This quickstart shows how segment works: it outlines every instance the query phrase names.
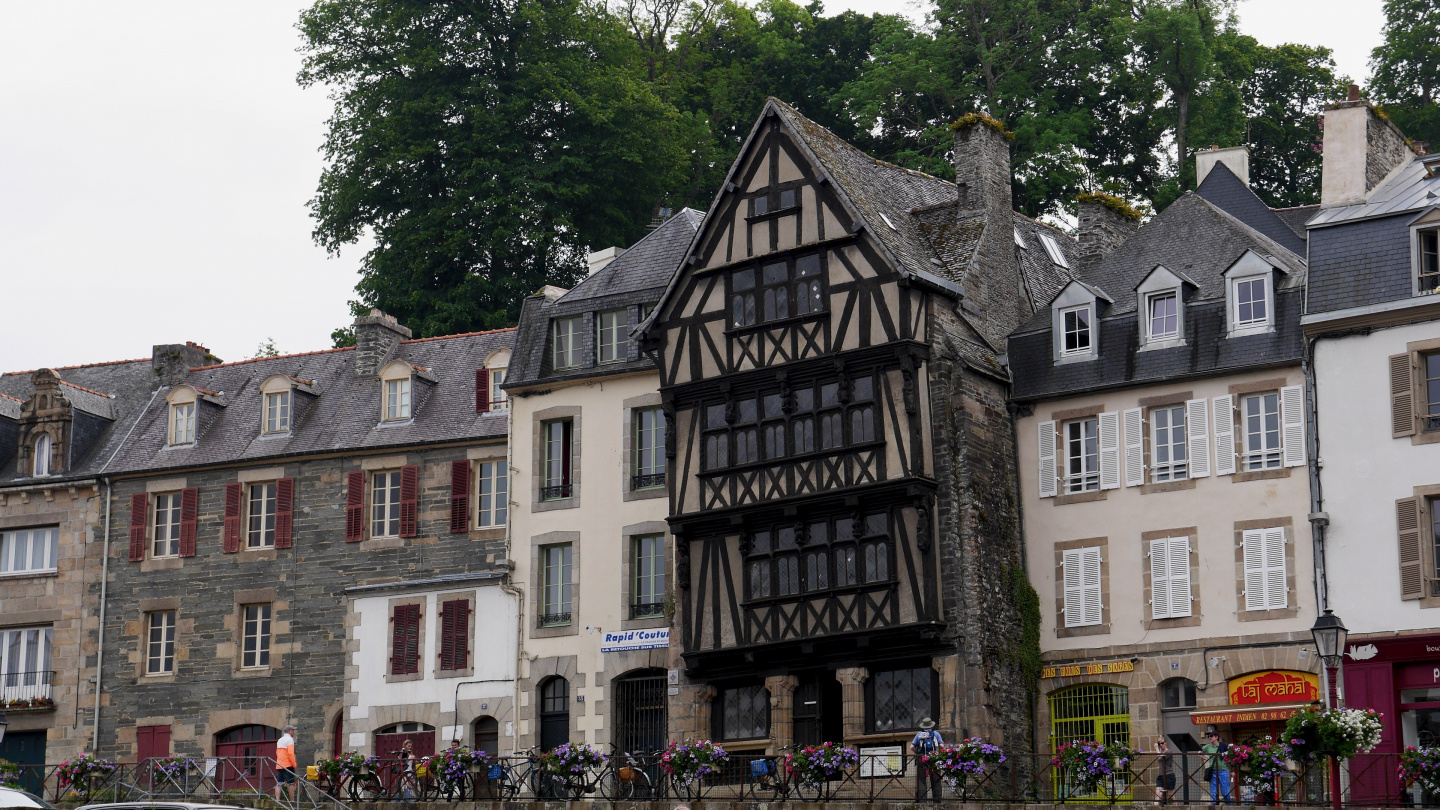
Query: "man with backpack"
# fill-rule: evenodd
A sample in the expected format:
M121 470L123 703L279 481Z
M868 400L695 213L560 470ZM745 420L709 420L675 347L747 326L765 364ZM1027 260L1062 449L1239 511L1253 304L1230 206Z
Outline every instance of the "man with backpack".
M917 778L917 801L925 801L928 783L932 801L939 802L941 798L941 778L939 772L928 764L927 758L934 754L943 743L942 737L935 729L935 724L931 718L925 716L920 723L920 730L911 741L911 747L915 757Z

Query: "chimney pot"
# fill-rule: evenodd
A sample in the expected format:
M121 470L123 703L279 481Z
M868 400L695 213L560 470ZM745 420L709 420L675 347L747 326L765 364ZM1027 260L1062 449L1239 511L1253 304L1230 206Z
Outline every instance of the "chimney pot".
M1225 164L1230 171L1248 187L1249 183L1249 154L1248 147L1243 145L1224 149L1213 145L1210 150L1202 150L1196 154L1196 185L1202 184L1217 162Z
M1347 88L1347 101L1358 101L1360 98L1360 87L1356 84L1349 84Z
M371 309L370 315L359 317L355 320L356 345L354 367L356 375L362 377L374 377L389 359L401 341L412 337L412 331L399 324L396 318L376 309Z

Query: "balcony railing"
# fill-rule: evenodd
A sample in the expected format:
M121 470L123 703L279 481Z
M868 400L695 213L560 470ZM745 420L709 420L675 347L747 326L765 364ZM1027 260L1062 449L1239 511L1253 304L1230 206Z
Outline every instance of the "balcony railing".
M658 602L638 603L631 604L630 618L635 619L658 617L663 615L664 611L664 606L663 602Z
M1435 431L1440 431L1440 414L1435 415L1427 415L1422 417L1422 431L1426 432Z
M572 612L558 612L554 613L540 614L538 618L540 628L570 625L572 618Z
M659 473L639 474L632 476L632 489L636 490L662 486L666 483L666 476L665 472L657 472Z
M51 689L55 676L54 671L26 671L0 674L0 710L45 710L54 708Z
M568 483L550 486L545 486L541 488L541 497L542 501L568 498L572 496L572 485Z

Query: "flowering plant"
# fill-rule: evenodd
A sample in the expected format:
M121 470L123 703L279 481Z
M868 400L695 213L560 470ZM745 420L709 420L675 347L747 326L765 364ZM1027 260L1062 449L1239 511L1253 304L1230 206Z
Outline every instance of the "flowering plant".
M1407 787L1418 783L1427 791L1433 794L1440 794L1440 747L1418 748L1408 745L1402 754L1398 770L1401 781Z
M378 767L379 759L375 756L366 756L356 752L352 752L341 757L334 761L337 765L338 772L348 778L353 778L373 771Z
M1274 792L1276 779L1288 770L1286 763L1288 752L1285 746L1271 741L1268 736L1265 742L1252 746L1237 744L1230 745L1221 756L1224 761L1242 777L1243 783L1252 787L1259 793L1267 796Z
M0 787L20 788L20 784L18 779L19 769L19 765L0 758Z
M1006 759L1002 749L976 737L962 740L955 744L939 746L934 752L922 755L920 760L941 776L953 788L960 789L969 774L983 774L986 765L1002 763Z
M90 776L97 775L106 776L114 772L118 767L113 760L100 759L87 753L61 763L57 768L56 773L62 786L85 782Z
M545 770L554 775L562 778L581 773L589 768L602 766L607 762L607 758L597 750L586 744L571 745L567 743L541 755L540 761Z
M1086 740L1077 740L1064 743L1057 749L1052 759L1052 766L1060 769L1067 777L1067 782L1077 794L1093 793L1103 780L1125 769L1138 753L1119 743L1104 744Z
M466 779L472 766L485 766L491 757L484 752L459 748L445 750L429 757L424 758L421 762L428 772L449 783L460 783Z
M1321 711L1307 710L1299 712L1289 719L1284 734L1287 751L1291 759L1301 762L1313 761L1320 756L1329 756L1344 759L1369 751L1379 744L1382 730L1381 715L1372 709L1330 709Z
M688 739L682 743L671 742L660 758L661 769L677 784L688 785L717 773L722 762L728 757L728 753L720 746L708 740L693 741Z
M150 760L148 764L151 770L152 778L157 775L172 780L182 777L195 766L194 762L187 757L179 756L170 757Z
M339 779L345 775L343 759L321 759L316 761L317 770L320 775L332 784L338 782Z
M786 755L786 764L791 770L796 781L803 785L821 785L839 776L845 770L859 765L859 755L855 749L828 742L816 746L808 746Z
M12 698L7 701L0 698L0 704L7 708L12 709L47 708L55 705L53 699L48 697L29 697L27 698Z

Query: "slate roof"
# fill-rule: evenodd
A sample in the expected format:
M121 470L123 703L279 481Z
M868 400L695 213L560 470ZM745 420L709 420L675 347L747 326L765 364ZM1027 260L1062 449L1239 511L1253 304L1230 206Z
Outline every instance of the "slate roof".
M1017 256L1032 310L1038 310L1055 298L1071 280L1076 279L1079 265L1079 247L1077 241L1058 229L1017 213L1013 216L1015 228L1026 245L1016 245ZM1053 263L1036 236L1042 232L1050 234L1069 263L1069 269Z
M1361 204L1323 208L1307 225L1313 229L1356 220L1387 216L1440 204L1440 153L1421 157L1414 156L1386 182L1374 188Z
M557 381L653 369L654 363L639 350L632 336L625 361L600 365L595 362L594 314L603 310L623 308L629 313L631 330L639 324L637 305L654 305L676 274L703 219L704 213L686 208L677 213L595 273L556 297L554 287L528 297L522 305L513 355L503 388L509 390L543 381ZM550 366L550 324L553 319L578 315L585 317L578 368L555 372Z
M1271 209L1242 181L1223 163L1217 163L1194 192L1216 206L1282 245L1298 256L1304 257L1306 252L1303 230L1298 233L1278 213Z
M1311 217L1320 210L1320 206L1317 204L1287 208L1271 209L1288 227L1298 235L1304 237L1306 236L1306 224Z
M342 451L370 450L446 442L506 438L509 412L475 413L475 371L492 351L512 347L516 330L507 329L436 338L402 341L387 361L397 359L428 369L436 381L416 383L413 392L413 419L398 424L381 424L381 384L374 376L360 377L354 372L355 350L344 349L258 359L191 369L184 383L221 394L226 406L202 405L197 441L190 447L166 447L168 386L162 386L136 419L133 434L104 472L113 474L221 464ZM311 381L319 396L296 395L292 431L279 437L261 434L262 399L258 387L276 373Z

